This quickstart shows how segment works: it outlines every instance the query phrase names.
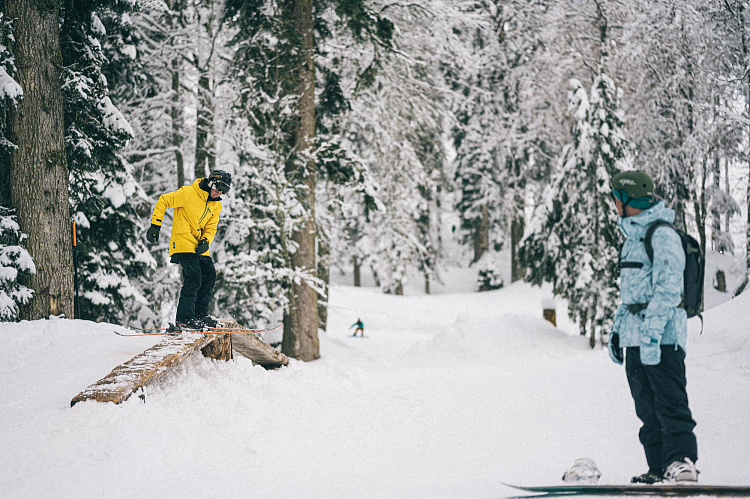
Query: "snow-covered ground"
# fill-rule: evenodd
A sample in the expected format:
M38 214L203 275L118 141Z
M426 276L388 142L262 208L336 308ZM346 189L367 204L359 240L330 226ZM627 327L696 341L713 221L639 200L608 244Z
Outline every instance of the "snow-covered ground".
M0 324L0 442L0 498L77 497L285 497L502 497L516 494L501 483L554 484L577 457L592 457L604 474L601 483L621 483L647 469L637 437L638 427L623 368L611 363L604 348L591 349L558 309L559 329L542 320L540 303L547 293L520 283L493 292L397 297L383 294L372 288L332 287L328 333L321 335L321 360L309 363L294 362L287 368L269 372L242 358L220 363L196 355L148 390L145 404L135 397L120 405L89 402L68 406L77 393L158 340L154 338L124 338L112 334L112 326L81 321L55 320ZM697 425L702 483L750 485L750 292L705 312L705 332L698 336L699 322L692 320L687 364L690 401ZM352 338L350 325L360 316L366 325L366 338Z

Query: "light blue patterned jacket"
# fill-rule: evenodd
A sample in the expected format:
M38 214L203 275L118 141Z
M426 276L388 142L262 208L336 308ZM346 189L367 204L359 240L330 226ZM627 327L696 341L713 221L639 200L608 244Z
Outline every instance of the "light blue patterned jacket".
M621 251L620 289L622 302L615 315L612 333L619 334L619 347L641 347L641 359L644 365L657 365L660 361L660 345L678 345L685 349L687 338L687 314L683 308L678 308L682 297L685 256L680 237L671 227L658 227L652 235L653 263L648 259L644 241L648 227L659 219L673 224L675 217L674 210L667 208L662 201L637 215L618 219L618 224L626 239ZM631 313L627 305L648 302L647 308L635 314Z

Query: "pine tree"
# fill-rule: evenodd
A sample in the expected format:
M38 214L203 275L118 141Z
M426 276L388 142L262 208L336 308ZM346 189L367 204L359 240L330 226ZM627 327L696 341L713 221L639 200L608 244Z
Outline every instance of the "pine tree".
M0 321L14 321L19 319L20 307L28 304L34 292L20 282L37 272L33 260L23 245L27 235L21 232L12 211L7 208L0 206Z
M464 75L458 88L462 91L454 103L457 122L454 137L456 152L456 181L458 193L456 208L460 215L464 245L473 246L473 264L478 269L480 291L502 287L506 260L497 254L500 249L511 247L511 280L517 280L524 275L517 256L525 225L525 204L529 190L539 178L539 173L549 171L548 159L550 144L555 148L556 123L560 121L550 101L545 84L552 76L546 67L545 52L549 50L543 38L550 24L546 18L552 7L543 2L496 1L485 3L479 13L486 22L479 29L468 32L477 62L459 70Z
M105 4L63 10L62 36L64 75L63 85L66 126L66 152L71 171L70 195L72 210L79 229L77 250L79 266L80 318L121 322L137 318L142 307L148 303L135 281L154 266L141 236L143 231L138 213L148 207L148 200L132 174L132 170L119 153L133 134L128 122L111 101L105 71L108 63L103 46L107 33L98 13L104 10ZM108 23L117 24L119 16L108 11Z
M227 17L238 32L233 41L235 52L233 67L242 113L236 123L246 131L239 140L240 165L235 169L237 176L248 177L236 193L234 209L239 217L232 224L242 237L227 239L227 249L232 253L232 261L227 264L226 276L252 275L246 267L241 273L233 270L234 265L263 263L273 279L265 284L288 293L283 349L287 354L307 360L317 358L318 295L325 292L317 276L316 247L316 188L320 171L339 161L330 161L331 153L337 149L336 144L316 138L315 59L313 48L313 4L307 1L268 2L236 0L227 3ZM357 36L379 37L388 25L359 2L335 2L333 6ZM236 293L251 300L256 291L248 289L247 282L240 280L233 290L227 290L229 297ZM321 4L315 26L325 35L325 25L321 22L325 7ZM262 232L258 230L258 220L264 224ZM260 173L256 178L248 178L250 173ZM222 281L222 287L231 281Z
M572 142L564 148L559 168L545 194L546 202L536 215L530 232L520 254L528 270L527 279L537 285L545 281L554 283L554 294L569 300L569 316L578 322L584 335L589 330L593 348L595 338L609 327L616 308L617 293L616 272L618 240L616 223L618 219L611 200L610 178L619 170L629 167L629 145L623 135L622 128L624 124L616 87L608 76L601 74L594 82L589 96L579 80L570 80L569 108L575 120Z
M10 178L10 154L17 146L10 141L10 110L18 104L23 96L23 90L14 78L16 74L16 66L10 48L13 38L12 34L13 22L5 16L0 7L0 178ZM5 185L0 188L0 206L10 206L10 198L9 185Z

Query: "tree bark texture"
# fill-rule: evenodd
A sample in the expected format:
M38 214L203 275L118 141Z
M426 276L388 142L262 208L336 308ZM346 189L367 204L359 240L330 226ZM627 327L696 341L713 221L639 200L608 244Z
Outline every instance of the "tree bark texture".
M17 19L14 50L18 72L16 78L23 90L24 97L16 109L11 111L11 140L19 147L10 154L10 195L12 207L16 209L21 230L29 235L26 246L35 263L37 272L30 279L28 286L34 290L34 296L30 303L21 309L21 318L31 320L62 314L72 318L74 313L73 260L68 188L69 182L64 140L63 102L61 89L62 75L61 71L62 61L59 26L59 2L52 0L41 2L30 0L10 0L5 3L7 16Z
M213 97L211 93L211 82L207 70L201 72L198 85L198 91L196 137L195 164L195 178L206 176L215 168L215 154L213 142L214 134L214 112Z
M172 126L172 145L174 149L177 173L177 189L185 185L186 177L184 166L184 161L182 152L181 119L180 94L180 60L176 58L171 61L172 79L172 105L170 111Z
M486 204L482 206L481 218L476 225L476 231L474 237L474 263L479 261L484 254L489 250L489 206Z
M511 223L511 282L515 282L523 279L525 275L525 270L521 264L518 253L524 233L525 227L525 223L521 212L518 216L514 217Z
M182 121L181 117L182 109L180 104L182 64L181 63L183 55L179 53L175 53L170 63L171 80L171 100L170 113L172 133L171 140L174 150L177 174L177 189L186 184L186 176L184 165L184 159L182 151ZM181 17L184 6L182 0L173 0L169 3L172 11L172 15L168 16L168 23L170 28L175 29L179 26L184 27ZM179 41L175 38L172 38L169 43L174 46ZM194 174L187 176L187 179L194 179Z
M330 283L330 243L324 236L318 238L318 257L317 268L318 276L323 282L325 296L319 296L318 306L319 320L319 327L323 332L327 331L328 308L327 309Z
M308 159L314 145L315 123L314 82L315 84L313 41L313 7L312 0L286 0L283 4L285 15L292 14L288 18L294 20L294 32L299 40L300 57L296 59L296 66L287 68L291 75L297 79L294 91L297 98L298 118L293 134L294 150L297 161L289 161L289 175L295 176L306 186L306 190L299 193L299 199L308 211L306 219L293 233L292 238L299 247L291 256L293 268L316 275L316 237L315 204L316 171L314 161ZM282 348L285 354L306 361L319 359L318 318L318 296L315 290L303 280L292 284L290 294L290 307L294 308L295 313L289 315L290 320L286 321Z
M353 259L354 277L354 287L361 287L361 263L358 257L354 255Z
M744 61L750 61L750 37L746 30L745 18L744 1L740 0L737 3L738 22L741 39L741 48ZM748 184L746 194L747 220L745 245L746 253L746 283L750 272L750 177L748 177ZM745 68L744 81L744 87L746 112L750 117L750 68ZM748 161L748 167L750 167L750 161Z

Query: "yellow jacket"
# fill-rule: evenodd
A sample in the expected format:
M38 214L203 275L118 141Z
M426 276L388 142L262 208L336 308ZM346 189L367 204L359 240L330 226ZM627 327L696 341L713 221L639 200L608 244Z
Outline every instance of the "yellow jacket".
M169 247L169 255L171 256L176 253L194 253L200 240L204 238L211 244L215 236L222 206L219 200L208 201L209 193L200 188L200 182L204 179L196 179L191 185L182 187L176 191L166 193L160 196L152 214L151 223L161 227L163 217L167 209L174 208L173 222ZM209 255L207 251L201 255Z

